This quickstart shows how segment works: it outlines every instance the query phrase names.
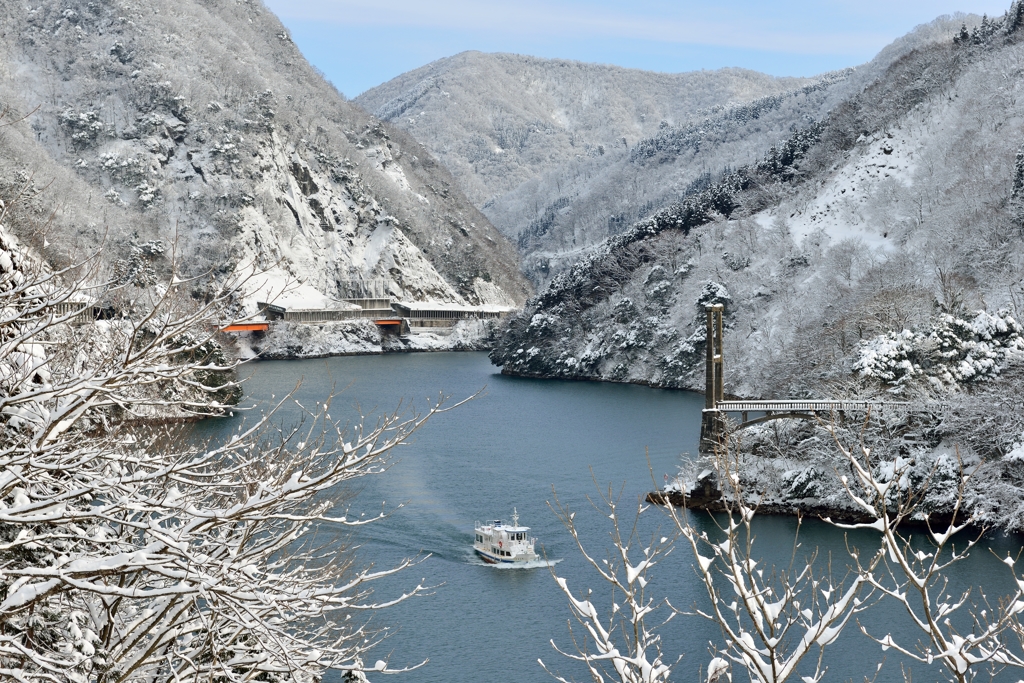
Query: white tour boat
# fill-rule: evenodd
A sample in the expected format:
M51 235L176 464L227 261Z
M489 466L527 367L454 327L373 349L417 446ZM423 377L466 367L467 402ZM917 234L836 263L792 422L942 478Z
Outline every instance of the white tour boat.
M514 507L511 526L499 520L483 523L475 522L475 539L473 547L476 553L486 562L492 564L516 564L534 561L540 559L534 548L536 539L529 536L529 527L518 526L518 515Z

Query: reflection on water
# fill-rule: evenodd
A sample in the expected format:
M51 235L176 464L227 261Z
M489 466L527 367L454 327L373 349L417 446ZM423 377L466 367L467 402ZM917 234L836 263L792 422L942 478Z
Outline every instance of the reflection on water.
M381 414L402 404L421 413L440 391L458 400L487 387L481 396L450 412L435 416L400 449L386 473L360 480L348 514L377 515L384 500L389 517L356 530L352 539L362 561L382 568L416 555L424 561L381 586L377 597L384 600L423 581L437 587L431 596L411 600L373 618L376 624L398 627L374 659L390 653L391 666L412 665L429 658L429 664L398 679L410 683L480 681L528 683L552 680L536 662L539 657L553 670L588 681L587 673L553 651L550 640L570 649L567 603L551 576L563 576L575 592L592 587L599 610L611 605L611 597L547 504L555 499L574 508L582 539L597 557L607 557L610 526L606 511L593 508L590 499L611 487L623 518L666 473L674 473L683 454L696 451L703 397L695 394L626 385L519 379L500 376L481 353L444 353L333 358L327 360L266 362L247 366L246 401L267 401L272 393L279 398L302 380L294 398L307 406L326 399L334 389L344 389L330 410L334 418ZM756 521L757 545L769 564L787 566L818 549L819 564L831 561L835 578L844 576L847 543L872 551L878 545L869 533L843 534L822 522L805 522L794 554L795 518L763 516ZM471 548L474 520L506 518L515 506L537 540L538 552L558 565L502 571L477 559ZM661 629L666 662L681 659L672 680L697 680L698 669L710 659L709 648L722 641L718 628L696 616L677 616ZM650 592L669 597L674 606L687 611L705 601L687 550L681 546L651 573ZM829 681L864 680L884 653L853 627L828 651ZM953 589L984 585L993 601L1013 587L1006 566L990 553L979 549L949 572ZM908 632L905 616L885 602L859 615L860 623L873 634ZM641 516L636 530L642 539L668 535L673 523L661 512L652 508ZM234 416L199 424L199 435L224 436L248 418L239 411ZM1002 557L1021 548L1017 538L995 537L988 544ZM897 662L890 653L878 681L902 680ZM317 540L347 541L349 531L324 525ZM942 677L937 669L914 665L917 681ZM285 422L299 419L295 404L286 404L279 416ZM714 533L714 525L707 516L697 515L693 523Z

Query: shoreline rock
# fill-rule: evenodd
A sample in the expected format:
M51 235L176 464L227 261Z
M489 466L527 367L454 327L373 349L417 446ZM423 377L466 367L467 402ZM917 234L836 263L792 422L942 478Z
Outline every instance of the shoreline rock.
M854 510L813 503L799 504L770 502L753 506L757 515L784 516L795 516L799 515L842 524L868 524L876 520L873 516ZM687 509L705 511L711 513L724 513L729 511L721 496L708 496L704 492L688 495L678 490L649 492L645 498L646 502L656 505L670 505ZM927 519L907 519L900 526L926 528L930 522L933 530L941 531L949 527L955 521L951 513L931 513ZM1000 530L997 528L986 528L971 523L965 531L979 533ZM957 524L965 521L961 515L956 520Z

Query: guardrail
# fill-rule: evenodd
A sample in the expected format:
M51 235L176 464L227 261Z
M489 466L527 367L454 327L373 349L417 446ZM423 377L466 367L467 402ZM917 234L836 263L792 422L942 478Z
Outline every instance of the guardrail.
M715 403L715 409L727 412L827 411L858 411L888 408L911 408L911 403L899 402L824 400L778 400L774 401L720 401Z

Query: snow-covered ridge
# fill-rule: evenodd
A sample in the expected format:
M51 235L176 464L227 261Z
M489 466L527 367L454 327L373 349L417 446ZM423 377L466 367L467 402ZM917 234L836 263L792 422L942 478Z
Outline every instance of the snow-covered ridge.
M792 116L768 115L765 99L777 98L780 93L795 93L783 108L803 107L813 119L819 114L808 98L819 100L823 93L800 93L800 87L820 87L822 79L779 79L740 69L674 74L665 74L513 55L466 53L422 67L361 95L355 101L416 135L449 168L470 197L504 233L517 240L524 258L524 270L535 283L544 283L571 264L575 253L625 229L638 218L673 200L708 168L748 163L777 139L787 137ZM708 117L728 122L701 138L700 155L674 154L651 164L637 165L631 159L640 144L690 127ZM742 139L749 134L759 139L752 145Z
M1024 247L1014 178L1018 177L1017 151L1024 139L1021 79L1006 80L1006 70L1024 55L1019 32L1003 31L984 44L957 45L946 35L858 71L857 78L874 75L835 101L814 140L785 172L722 185L710 178L704 215L679 207L662 210L595 249L534 299L523 316L510 321L509 332L492 358L511 374L597 379L703 389L702 308L708 284L726 289L727 389L732 395L765 398L832 397L837 390L869 393L891 389L884 374L858 376L861 342L902 334L924 343L948 315L972 325L979 310L991 318L1021 320L1024 294L1020 280ZM920 369L950 390L966 381L999 384L1019 358L972 331L955 350L956 363Z
M383 278L392 297L437 302L507 305L521 303L529 292L513 247L472 207L426 150L399 130L378 122L342 98L306 62L275 17L259 3L231 4L160 0L137 6L120 3L95 3L72 12L55 0L45 0L30 6L4 4L0 14L8 30L0 40L8 77L0 86L5 101L15 107L0 145L0 197L8 199L27 186L29 197L9 216L10 227L48 258L68 263L101 247L110 266L127 257L132 245L160 240L168 249L153 265L166 271L171 261L188 275L212 270L226 277L252 269L273 269L333 300L343 299L340 282ZM43 246L35 216L57 209Z
M744 102L811 83L811 79L773 77L742 69L666 74L609 66L508 54L465 52L421 67L361 94L354 102L409 131L436 153L478 206L555 167L569 165L579 157L601 156L634 144L640 139L654 135L665 125L681 124L713 107Z
M780 108L787 101L828 89L832 86L847 79L855 70L850 68L824 75L799 89L765 96L748 103L729 106L718 105L706 111L694 112L698 116L706 116L702 121L680 128L665 126L656 136L639 141L630 149L629 160L634 163L659 156L676 156L686 151L698 152L707 144L712 144L733 126L764 118L767 113Z

